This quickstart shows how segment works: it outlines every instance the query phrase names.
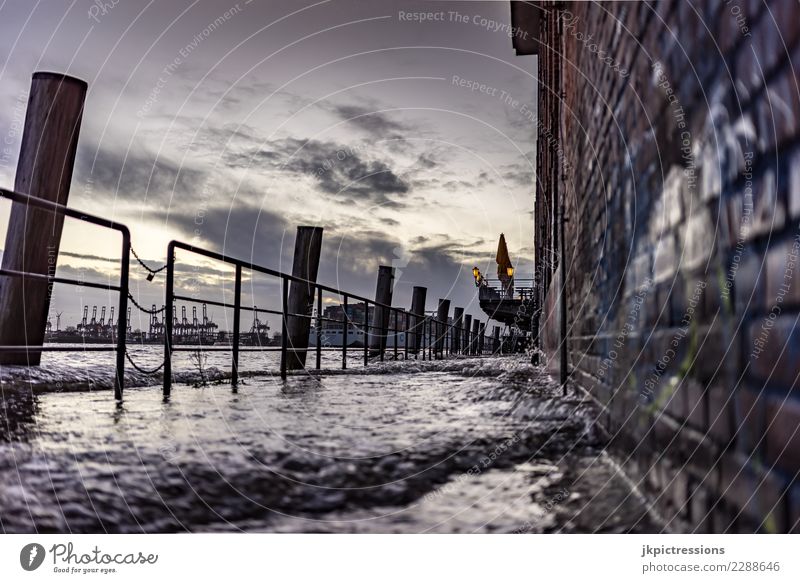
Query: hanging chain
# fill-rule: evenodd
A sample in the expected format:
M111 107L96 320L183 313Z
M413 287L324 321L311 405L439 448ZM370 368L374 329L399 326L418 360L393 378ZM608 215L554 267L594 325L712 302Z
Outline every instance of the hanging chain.
M159 309L154 310L145 308L139 304L129 292L128 295L129 300L141 311L150 315L156 315L161 313L165 311L165 306L163 306Z
M126 349L125 354L126 358L133 367L135 369L141 373L147 375L153 375L159 372L165 365L165 361L163 361L157 368L150 370L143 369L134 362Z
M153 281L154 277L160 272L167 268L167 264L164 265L157 269L152 269L142 261L134 249L130 247L131 252L137 261L148 273L147 277L147 281Z

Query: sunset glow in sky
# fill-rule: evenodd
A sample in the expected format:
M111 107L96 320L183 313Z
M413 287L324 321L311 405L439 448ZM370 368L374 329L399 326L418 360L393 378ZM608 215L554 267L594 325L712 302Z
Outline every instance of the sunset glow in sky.
M499 233L504 232L520 277L530 277L532 258L536 59L515 56L507 30L509 2L405 2L401 12L387 2L340 0L326 2L197 0L100 2L76 0L66 12L46 2L11 0L0 7L0 141L0 185L12 188L31 73L42 69L63 72L87 80L89 88L69 206L122 221L132 229L134 250L154 267L163 264L168 240L179 239L290 272L295 226L308 223L325 227L320 281L371 296L379 263L397 267L396 305L409 305L412 285L427 285L429 309L443 296L479 315L470 270L474 264L491 274ZM115 277L118 243L114 236L68 221L59 259L59 274L93 279ZM115 305L115 296L56 288L53 310L63 311L62 327L77 322L82 304ZM204 297L218 298L222 292L214 283L224 268L189 258L194 266L180 284ZM132 290L142 304L163 303L163 276L148 284L142 271L133 267ZM266 306L270 281L249 281L247 293ZM403 14L441 13L443 17L420 22ZM0 204L0 226L4 231L10 203Z

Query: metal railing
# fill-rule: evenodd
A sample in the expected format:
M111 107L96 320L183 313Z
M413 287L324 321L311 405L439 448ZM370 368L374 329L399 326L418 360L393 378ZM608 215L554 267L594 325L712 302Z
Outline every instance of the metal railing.
M281 351L280 375L287 379L287 351L315 353L315 369L322 369L322 350L342 350L341 368L347 369L348 333L351 328L364 332L363 360L366 367L372 357L383 361L390 350L396 361L401 353L406 360L410 356L424 360L440 359L453 354L477 355L501 353L502 342L488 335L480 335L450 322L443 322L431 316L414 313L326 285L309 281L256 264L173 240L167 249L164 332L163 392L168 397L172 383L172 353L176 351L197 351L196 347L176 346L173 340L173 307L176 301L207 304L233 309L232 345L223 347L203 346L202 350L232 351L231 382L235 388L239 379L239 353L245 351ZM121 401L123 396L127 338L131 239L129 229L123 224L28 195L0 188L0 197L119 232L122 238L119 284L92 282L46 274L0 268L0 276L20 278L117 292L119 296L115 346L100 346L84 345L79 350L85 352L116 352L116 363L113 387L115 399ZM234 304L180 295L174 292L175 250L182 250L235 266ZM241 305L242 273L244 269L279 278L282 284L282 310L262 309ZM281 346L241 347L240 314L241 310L281 316ZM316 341L314 347L288 347L287 321L289 317L306 318L316 323ZM288 313L289 281L302 284L314 291L317 315ZM76 351L75 347L47 345L0 345L0 353L30 353ZM343 337L341 347L322 347L322 340L325 322L342 325ZM342 319L324 317L322 309L324 292L342 298ZM348 304L353 301L363 303L363 320L357 323L348 312ZM386 322L370 323L370 307L385 309Z
M415 314L405 309L388 305L330 286L310 281L247 261L173 240L168 244L166 276L163 391L165 397L169 397L172 385L172 353L178 351L228 351L232 352L231 367L231 384L236 387L239 380L239 353L245 351L260 352L281 351L280 374L282 379L287 379L287 352L315 353L315 369L322 369L322 350L342 350L341 369L347 369L348 341L349 330L362 328L364 341L363 352L364 365L368 366L371 356L382 361L390 349L397 360L400 356L399 337L403 333L402 352L406 360L411 355L423 359L441 358L454 354L456 343L460 346L459 354L495 354L500 352L500 345L492 336L475 334L450 322L444 322L423 314ZM231 346L212 346L192 347L176 345L174 341L172 312L176 301L207 304L233 310L233 326ZM198 298L174 293L176 250L184 251L233 266L235 270L233 303ZM243 269L281 279L281 311L241 305L242 273ZM281 346L241 347L241 325L240 314L241 310L281 316ZM288 346L287 318L305 318L316 323L316 346ZM317 315L288 313L289 282L302 284L312 291ZM342 347L322 347L323 326L325 322L342 325ZM324 317L322 309L324 292L341 298L343 318L337 319ZM347 312L352 300L363 303L364 313L362 322L355 322ZM386 309L386 322L370 323L370 307ZM393 347L387 347L389 337L393 337ZM460 334L458 343L453 342L456 334ZM371 346L373 339L377 339L377 346Z
M520 279L514 278L510 283L499 279L487 279L483 278L479 287L479 295L481 299L529 299L534 297L535 291L535 281L532 279Z
M0 276L42 281L52 284L65 284L119 292L119 297L116 345L111 347L101 346L83 346L81 351L116 351L116 365L114 381L114 398L121 401L124 387L124 374L126 349L127 311L129 291L129 264L131 243L130 232L125 225L80 211L52 202L25 194L0 188L0 197L8 199L15 203L31 206L102 227L118 231L122 238L122 244L120 266L120 279L118 285L105 284L32 272L0 269ZM73 347L21 345L17 346L0 346L0 352L13 353L35 353L47 351L75 351Z

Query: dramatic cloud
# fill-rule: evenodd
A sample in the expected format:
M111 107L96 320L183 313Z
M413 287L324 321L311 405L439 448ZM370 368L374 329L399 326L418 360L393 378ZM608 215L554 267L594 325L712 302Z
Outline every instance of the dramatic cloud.
M290 227L283 217L265 209L242 204L231 207L210 207L201 216L184 214L172 214L169 218L170 226L177 229L187 240L202 241L202 245L233 257L250 260L256 263L272 267L279 261L283 250L284 232Z
M390 119L386 113L374 110L367 107L355 105L338 105L333 107L332 111L340 118L370 134L373 137L379 139L391 139L402 138L404 133L411 128L406 125Z
M24 1L3 5L3 25L15 34L0 36L0 44L8 55L0 96L0 138L13 141L0 167L0 179L11 185L20 136L12 129L23 119L32 70L66 71L89 82L90 91L82 126L70 205L123 222L131 228L134 247L148 265L163 265L167 241L178 238L288 272L297 224L319 224L325 227L320 279L365 296L374 293L377 266L385 263L398 269L396 300L406 306L411 284L428 286L431 301L448 294L459 305L470 301L475 290L466 268L492 260L500 230L521 246L532 238L532 217L511 215L531 209L535 181L528 165L536 128L505 102L451 84L454 73L501 89L525 103L535 104L535 57L515 56L507 35L456 22L411 27L380 2L334 2L318 4L290 17L299 8L292 1L240 3L242 10L188 55L180 52L197 34L231 7L229 3L208 0L185 11L181 3L155 2L140 12L135 3L121 2L98 23L73 10L65 21ZM62 245L62 264L112 273L117 266L101 257L107 251L91 231L70 227ZM205 297L215 297L225 267L195 259L191 272L181 282ZM460 3L464 15L508 21L508 3ZM135 287L134 296L144 304L163 303L163 275ZM57 288L54 306L78 304L70 288ZM109 304L108 296L86 290L81 290L83 301ZM430 3L408 0L403 10L428 11ZM132 281L138 285L144 272L133 262ZM50 39L44 53L40 39Z
M98 148L82 148L79 152L76 172L77 178L85 184L91 184L92 189L113 193L120 198L133 201L143 201L147 199L157 202L168 202L174 198L184 200L196 194L201 189L205 173L187 166L180 166L164 156L155 157L140 147L134 148L128 153L105 147Z
M252 146L244 153L232 150L224 155L225 163L232 168L258 168L267 163L273 170L313 177L320 191L339 197L342 202L359 201L395 208L402 208L405 204L389 196L407 193L410 188L409 183L394 172L386 162L367 158L365 154L366 147L350 146L328 141L308 140L285 138L260 147Z
M68 251L60 250L59 252L59 256L64 257L68 257L90 261L96 261L112 263L117 264L119 263L118 259L114 258L104 257L92 254L88 254L78 253Z
M437 162L429 152L425 154L421 154L418 158L417 163L419 167L426 169L431 169L437 166Z
M534 183L534 171L532 167L522 164L511 164L505 165L501 168L501 179L510 185L509 186L532 186Z

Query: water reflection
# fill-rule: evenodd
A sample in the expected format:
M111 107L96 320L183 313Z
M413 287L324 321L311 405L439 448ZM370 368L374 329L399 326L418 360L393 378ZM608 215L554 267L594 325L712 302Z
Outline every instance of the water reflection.
M36 417L39 412L39 398L30 392L1 389L0 394L0 442L27 441L31 434L35 431Z
M109 392L5 395L2 417L4 443L0 443L0 515L5 531L146 532L253 529L258 530L326 530L349 530L348 524L373 524L377 530L417 531L426 528L427 520L414 508L434 506L441 517L458 515L460 528L513 530L544 501L548 491L538 480L546 476L549 489L568 486L576 492L574 469L596 461L602 446L592 428L594 410L584 401L564 402L548 379L522 361L469 361L447 372L433 372L294 377L285 382L273 377L252 378L234 395L227 386L191 387L177 384L169 402L163 403L159 387L128 389L124 404L115 406ZM492 496L513 511L497 513L497 505L478 510L459 506L447 488L454 482L466 501ZM389 525L382 517L389 515L406 517ZM538 385L534 395L527 394L531 385Z

